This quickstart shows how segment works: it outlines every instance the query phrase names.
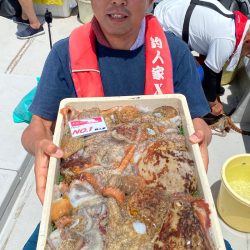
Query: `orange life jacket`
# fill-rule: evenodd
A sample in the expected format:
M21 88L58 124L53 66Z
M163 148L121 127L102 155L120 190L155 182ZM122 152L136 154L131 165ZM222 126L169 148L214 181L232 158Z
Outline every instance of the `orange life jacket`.
M75 29L71 34L69 40L69 49L71 72L77 96L80 97L99 97L104 96L104 93L96 53L96 39L90 22ZM156 94L166 94L173 93L173 83L171 54L170 53L166 36L162 28L156 18L149 14L146 18L146 30L145 35L146 51L145 49L146 57L146 80L144 92L145 95Z

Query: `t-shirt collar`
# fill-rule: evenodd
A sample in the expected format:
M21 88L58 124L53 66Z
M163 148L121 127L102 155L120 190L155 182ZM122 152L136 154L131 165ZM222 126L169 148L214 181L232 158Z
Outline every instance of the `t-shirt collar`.
M144 44L145 38L146 22L145 18L144 18L141 24L140 30L137 38L135 42L130 49L130 50L134 50L138 48Z

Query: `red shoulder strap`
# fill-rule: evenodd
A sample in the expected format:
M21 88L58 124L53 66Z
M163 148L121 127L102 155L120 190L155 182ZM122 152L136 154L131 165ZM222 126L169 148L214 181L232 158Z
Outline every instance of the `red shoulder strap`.
M96 55L95 42L95 36L90 23L88 23L79 27L72 32L69 39L69 48L70 60L72 76L76 92L78 97L95 97L104 96L103 88L102 84Z
M156 17L149 15L145 17L147 22L146 25L146 75L145 94L166 94L174 92L173 85L172 60L166 36L161 26Z

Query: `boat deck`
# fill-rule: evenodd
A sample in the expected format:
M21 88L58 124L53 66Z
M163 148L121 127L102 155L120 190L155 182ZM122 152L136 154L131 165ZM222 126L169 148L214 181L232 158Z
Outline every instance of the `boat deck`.
M9 20L0 16L0 28L3 35L0 41L1 46L0 59L0 86L1 110L0 114L1 122L1 128L0 133L1 139L0 150L1 154L0 159L0 187L2 191L0 194L0 250L6 250L21 249L35 228L41 217L42 207L35 193L35 184L33 168L33 158L25 152L20 143L21 134L26 125L25 123L17 124L13 123L12 118L12 112L22 97L36 85L36 77L40 76L47 55L50 49L47 25L44 25L46 34L38 37L27 40L19 40L14 36L18 26ZM242 153L250 153L250 137L242 135L231 130L225 137L221 137L214 135L211 145L209 147L210 161L208 173L208 178L215 201L217 196L220 184L220 173L223 163L231 156ZM73 28L80 25L77 19L76 12L73 11L72 15L67 18L54 18L52 24L51 30L53 43L60 39L68 36ZM222 230L224 238L228 240L234 250L250 250L250 234L239 232L227 226L220 220ZM236 90L237 86L227 85L225 94L222 98L225 108L229 110L239 102L242 97ZM243 124L245 128L250 128L250 118L247 123ZM250 74L250 65L248 62L247 69ZM19 25L19 29L24 28Z

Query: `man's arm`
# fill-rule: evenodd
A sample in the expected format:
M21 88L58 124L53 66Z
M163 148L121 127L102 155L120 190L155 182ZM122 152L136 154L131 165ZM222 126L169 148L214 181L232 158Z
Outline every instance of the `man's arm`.
M28 127L24 131L22 135L22 144L25 149L31 154L35 156L35 166L36 188L36 192L42 204L44 199L48 170L49 159L52 155L52 157L61 158L63 155L63 151L55 145L53 144L52 139L52 131L54 126L54 122L47 120L33 114L32 120Z

